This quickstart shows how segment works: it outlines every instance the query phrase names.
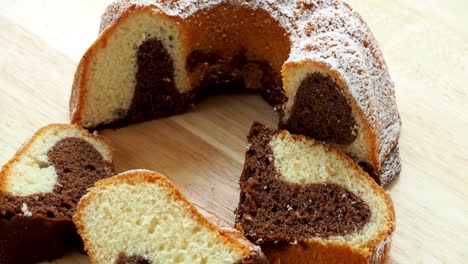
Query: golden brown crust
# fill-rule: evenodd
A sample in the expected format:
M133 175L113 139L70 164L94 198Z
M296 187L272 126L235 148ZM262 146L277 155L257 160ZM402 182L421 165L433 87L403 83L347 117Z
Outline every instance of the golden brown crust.
M99 141L104 143L107 153L109 153L110 157L108 161L112 160L111 153L110 141L106 138L96 135L91 134L86 130L80 127L75 125L65 124L50 124L39 129L28 141L23 144L9 161L5 164L3 166L0 172L0 191L9 192L5 189L6 187L6 181L12 167L14 167L19 161L24 154L28 152L29 148L34 144L37 139L48 131L53 130L60 130L72 128L77 130L81 132L84 137L88 138L92 138Z
M69 103L70 121L73 124L81 125L81 119L82 107L84 104L84 96L85 90L84 88L86 79L84 76L85 70L89 61L88 54L92 52L89 49L82 58L79 63L76 70L72 87L71 95Z
M223 235L232 237L240 243L246 247L253 249L252 253L236 263L237 264L248 263L257 264L268 263L268 260L259 247L255 247L240 231L235 228L229 225L224 221L219 218L213 213L203 208L196 206L197 210L206 218L212 223L218 226L220 231Z
M124 183L133 184L140 182L151 183L159 185L168 189L176 198L180 202L184 204L186 209L190 212L192 217L197 220L200 224L208 227L212 232L216 232L230 244L235 246L239 249L243 251L243 256L259 255L261 258L265 258L259 247L256 246L249 242L241 233L234 229L212 214L204 210L199 210L187 200L173 183L164 176L156 172L144 170L132 170L117 175L113 177L102 180L96 183L94 187L89 189L89 193L82 198L77 207L77 213L73 216L73 220L77 228L78 232L82 238L85 246L85 249L89 256L92 263L97 263L95 254L89 246L91 243L84 229L83 216L83 210L89 205L92 200L100 191L108 186Z
M303 264L313 263L316 264L360 264L365 263L374 264L383 263L387 257L390 243L385 244L381 254L377 257L376 252L370 255L360 252L354 251L346 245L332 244L324 243L316 241L312 241L307 243L299 243L295 245L289 245L280 247L273 249L266 249L264 252L270 262L274 264L292 263Z

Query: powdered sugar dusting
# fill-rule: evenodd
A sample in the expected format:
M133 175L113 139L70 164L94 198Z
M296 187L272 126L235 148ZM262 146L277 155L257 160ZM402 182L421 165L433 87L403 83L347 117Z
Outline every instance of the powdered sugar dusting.
M367 25L358 14L351 9L347 3L337 0L250 0L246 1L236 0L120 0L112 3L106 10L102 17L101 32L117 21L126 11L144 7L153 7L153 12L163 12L168 15L184 19L203 9L207 9L222 3L247 7L253 10L262 9L269 13L287 32L292 43L290 56L286 63L298 62L308 60L326 63L331 69L339 72L348 85L348 89L367 118L371 126L376 130L379 140L379 159L383 161L396 143L400 132L400 121L393 90L394 85L389 75L385 62L374 38Z
M252 0L248 1L234 0L186 0L182 1L166 0L118 0L110 4L102 17L101 32L119 19L126 10L150 6L171 16L175 16L184 19L201 10L207 9L223 3L251 8L253 10L262 9L267 12L285 28L288 33L293 34L297 32L297 25L305 22L312 11L310 8L315 6L328 5L336 1L323 1L319 0L311 1L272 0Z
M382 165L380 175L381 180L381 184L384 185L391 181L396 173L398 175L401 170L401 165L399 153L398 144L395 148L385 160Z
M326 63L332 70L337 70L347 83L348 89L367 118L370 124L377 132L379 143L379 160L384 160L397 142L400 129L400 121L393 90L394 85L389 75L386 65L376 41L367 25L358 14L351 9L347 4L340 1L333 1L328 5L323 5L316 8L309 19L298 32L298 37L294 40L299 44L294 45L288 62L295 62L308 60Z

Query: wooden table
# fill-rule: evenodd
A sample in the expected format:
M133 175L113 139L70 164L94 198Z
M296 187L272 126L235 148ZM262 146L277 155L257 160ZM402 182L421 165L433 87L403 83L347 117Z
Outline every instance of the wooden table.
M387 188L395 204L397 216L397 227L390 256L389 263L468 263L468 86L468 18L468 0L409 0L405 1L353 0L351 4L361 13L372 29L381 46L396 85L397 100L403 123L400 142L403 170L400 177ZM51 122L68 122L68 101L75 68L80 57L96 37L101 13L109 1L77 0L21 0L11 1L1 0L0 9L0 163L6 162L27 138L38 128ZM112 140L115 152L115 161L118 171L136 168L143 168L156 170L170 177L191 201L209 209L231 223L238 198L238 179L242 168L246 133L253 120L258 120L275 127L278 116L259 96L238 94L212 97L202 102L191 112L171 118L153 121L117 130L108 130L101 132ZM88 263L87 256L74 253L54 263Z

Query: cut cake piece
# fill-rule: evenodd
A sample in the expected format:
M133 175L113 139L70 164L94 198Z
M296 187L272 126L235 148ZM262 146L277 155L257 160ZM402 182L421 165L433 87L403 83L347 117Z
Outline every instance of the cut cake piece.
M190 204L173 183L163 176L155 172L143 170L132 170L96 183L96 187L90 189L88 194L79 202L77 213L73 219L84 242L86 250L92 263L155 263L268 263L260 248L249 242L240 232L224 223L213 215Z
M4 165L0 173L0 264L24 264L50 260L61 257L67 249L74 245L79 245L79 239L72 221L72 216L81 197L96 181L111 176L113 172L111 152L110 146L104 138L90 134L85 130L73 125L59 124L52 124L40 129L15 155L8 163Z
M274 131L256 122L252 127L248 138L249 144L246 152L244 169L240 181L240 199L236 214L236 227L251 241L260 246L271 263L381 263L387 254L390 246L391 235L395 228L395 214L391 199L383 189L343 152L332 147L306 137L293 135L284 130Z

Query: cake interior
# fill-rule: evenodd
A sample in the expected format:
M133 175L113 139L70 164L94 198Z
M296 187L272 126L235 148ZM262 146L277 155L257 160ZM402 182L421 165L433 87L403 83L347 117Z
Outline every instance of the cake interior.
M96 59L99 66L90 76L95 88L89 90L89 109L85 109L86 120L98 119L90 123L112 126L118 126L173 115L185 111L200 99L209 94L227 90L255 90L272 106L280 106L286 99L283 89L281 70L290 53L291 45L290 37L284 28L263 9L252 9L245 6L223 3L213 7L200 10L181 21L176 18L149 14L143 11L130 19L124 20L107 41L106 46ZM329 76L316 73L304 79L299 88L293 118L286 126L297 133L306 132L307 135L341 144L350 144L356 136L356 127L348 101L337 84ZM108 62L118 62L116 66L107 68ZM93 98L108 98L110 99L93 102ZM96 125L84 123L85 127L95 127ZM282 114L282 107L276 109Z
M95 182L104 178L111 176L112 172L111 166L108 162L104 161L102 155L92 145L83 139L70 137L59 140L47 153L49 163L40 166L52 167L58 176L52 192L30 194L25 196L18 196L11 193L0 192L0 206L3 219L10 219L17 215L31 216L34 215L41 215L50 218L66 218L71 219L76 209L76 205L82 196L86 193L86 189L93 186ZM30 186L23 185L24 190Z
M139 47L137 53L137 66L135 90L131 104L126 115L123 111L118 114L124 118L115 122L124 122L134 123L181 113L194 103L195 93L191 91L181 94L175 89L174 74L174 66L170 55L164 47L162 42L154 37L148 37Z
M287 33L284 28L263 9L253 9L236 4L222 3L211 8L200 10L186 19L186 24L188 35L188 52L185 58L189 82L193 89L206 90L221 90L227 87L244 88L257 90L273 107L284 100L282 93L281 68L290 51L291 44Z
M87 251L97 261L101 263L110 263L121 262L127 259L138 259L146 263L234 263L243 258L244 250L227 238L220 235L192 206L180 199L180 193L176 193L166 182L156 183L159 179L145 180L143 176L132 176L131 179L119 182L99 186L100 190L93 194L80 211L80 222L83 227L81 235L85 237L88 242ZM127 232L122 230L132 230Z
M240 181L241 188L240 201L236 213L236 224L242 228L247 238L263 248L269 248L281 245L301 243L312 240L325 241L345 241L355 246L364 244L375 235L391 216L386 211L385 200L374 197L375 191L360 177L355 175L356 171L320 143L293 136L286 132L276 132L256 123L251 129L244 168Z
M17 163L13 165L7 173L4 185L0 194L0 213L4 219L10 219L17 215L31 216L36 215L52 218L70 218L75 212L76 206L82 195L86 194L86 189L92 186L97 181L112 175L113 169L111 163L108 159L107 152L101 144L92 139L87 139L72 131L63 131L61 132L49 132L45 135L40 136L30 147ZM54 137L51 133L57 133Z
M65 130L58 132L49 131L35 140L26 152L9 170L5 184L0 192L0 258L7 263L34 263L59 257L68 249L80 242L71 218L76 210L76 206L82 195L86 194L86 189L94 185L96 181L111 176L112 168L111 163L103 158L109 153L98 143L97 148L74 131L75 130Z
M347 98L343 93L342 89L331 77L319 72L314 72L308 74L302 81L297 90L289 119L285 127L292 133L305 135L319 140L342 145L348 145L354 142L357 136L357 124L352 112L352 110Z
M212 93L218 93L228 90L247 90L257 92L278 111L281 120L280 127L298 134L303 134L329 143L342 149L363 166L379 180L380 167L370 144L373 135L369 130L368 121L364 119L349 92L345 80L337 79L328 68L315 65L309 61L296 67L287 61L291 51L291 38L281 24L263 9L251 9L245 6L223 3L213 7L200 10L183 19L151 11L154 7L133 11L132 15L123 17L120 22L102 32L103 43L97 42L96 54L87 54L91 59L87 69L85 101L83 108L73 119L79 119L83 127L94 128L125 125L178 114L188 110L198 101ZM330 54L339 53L340 48L330 47ZM75 108L72 101L72 115Z

